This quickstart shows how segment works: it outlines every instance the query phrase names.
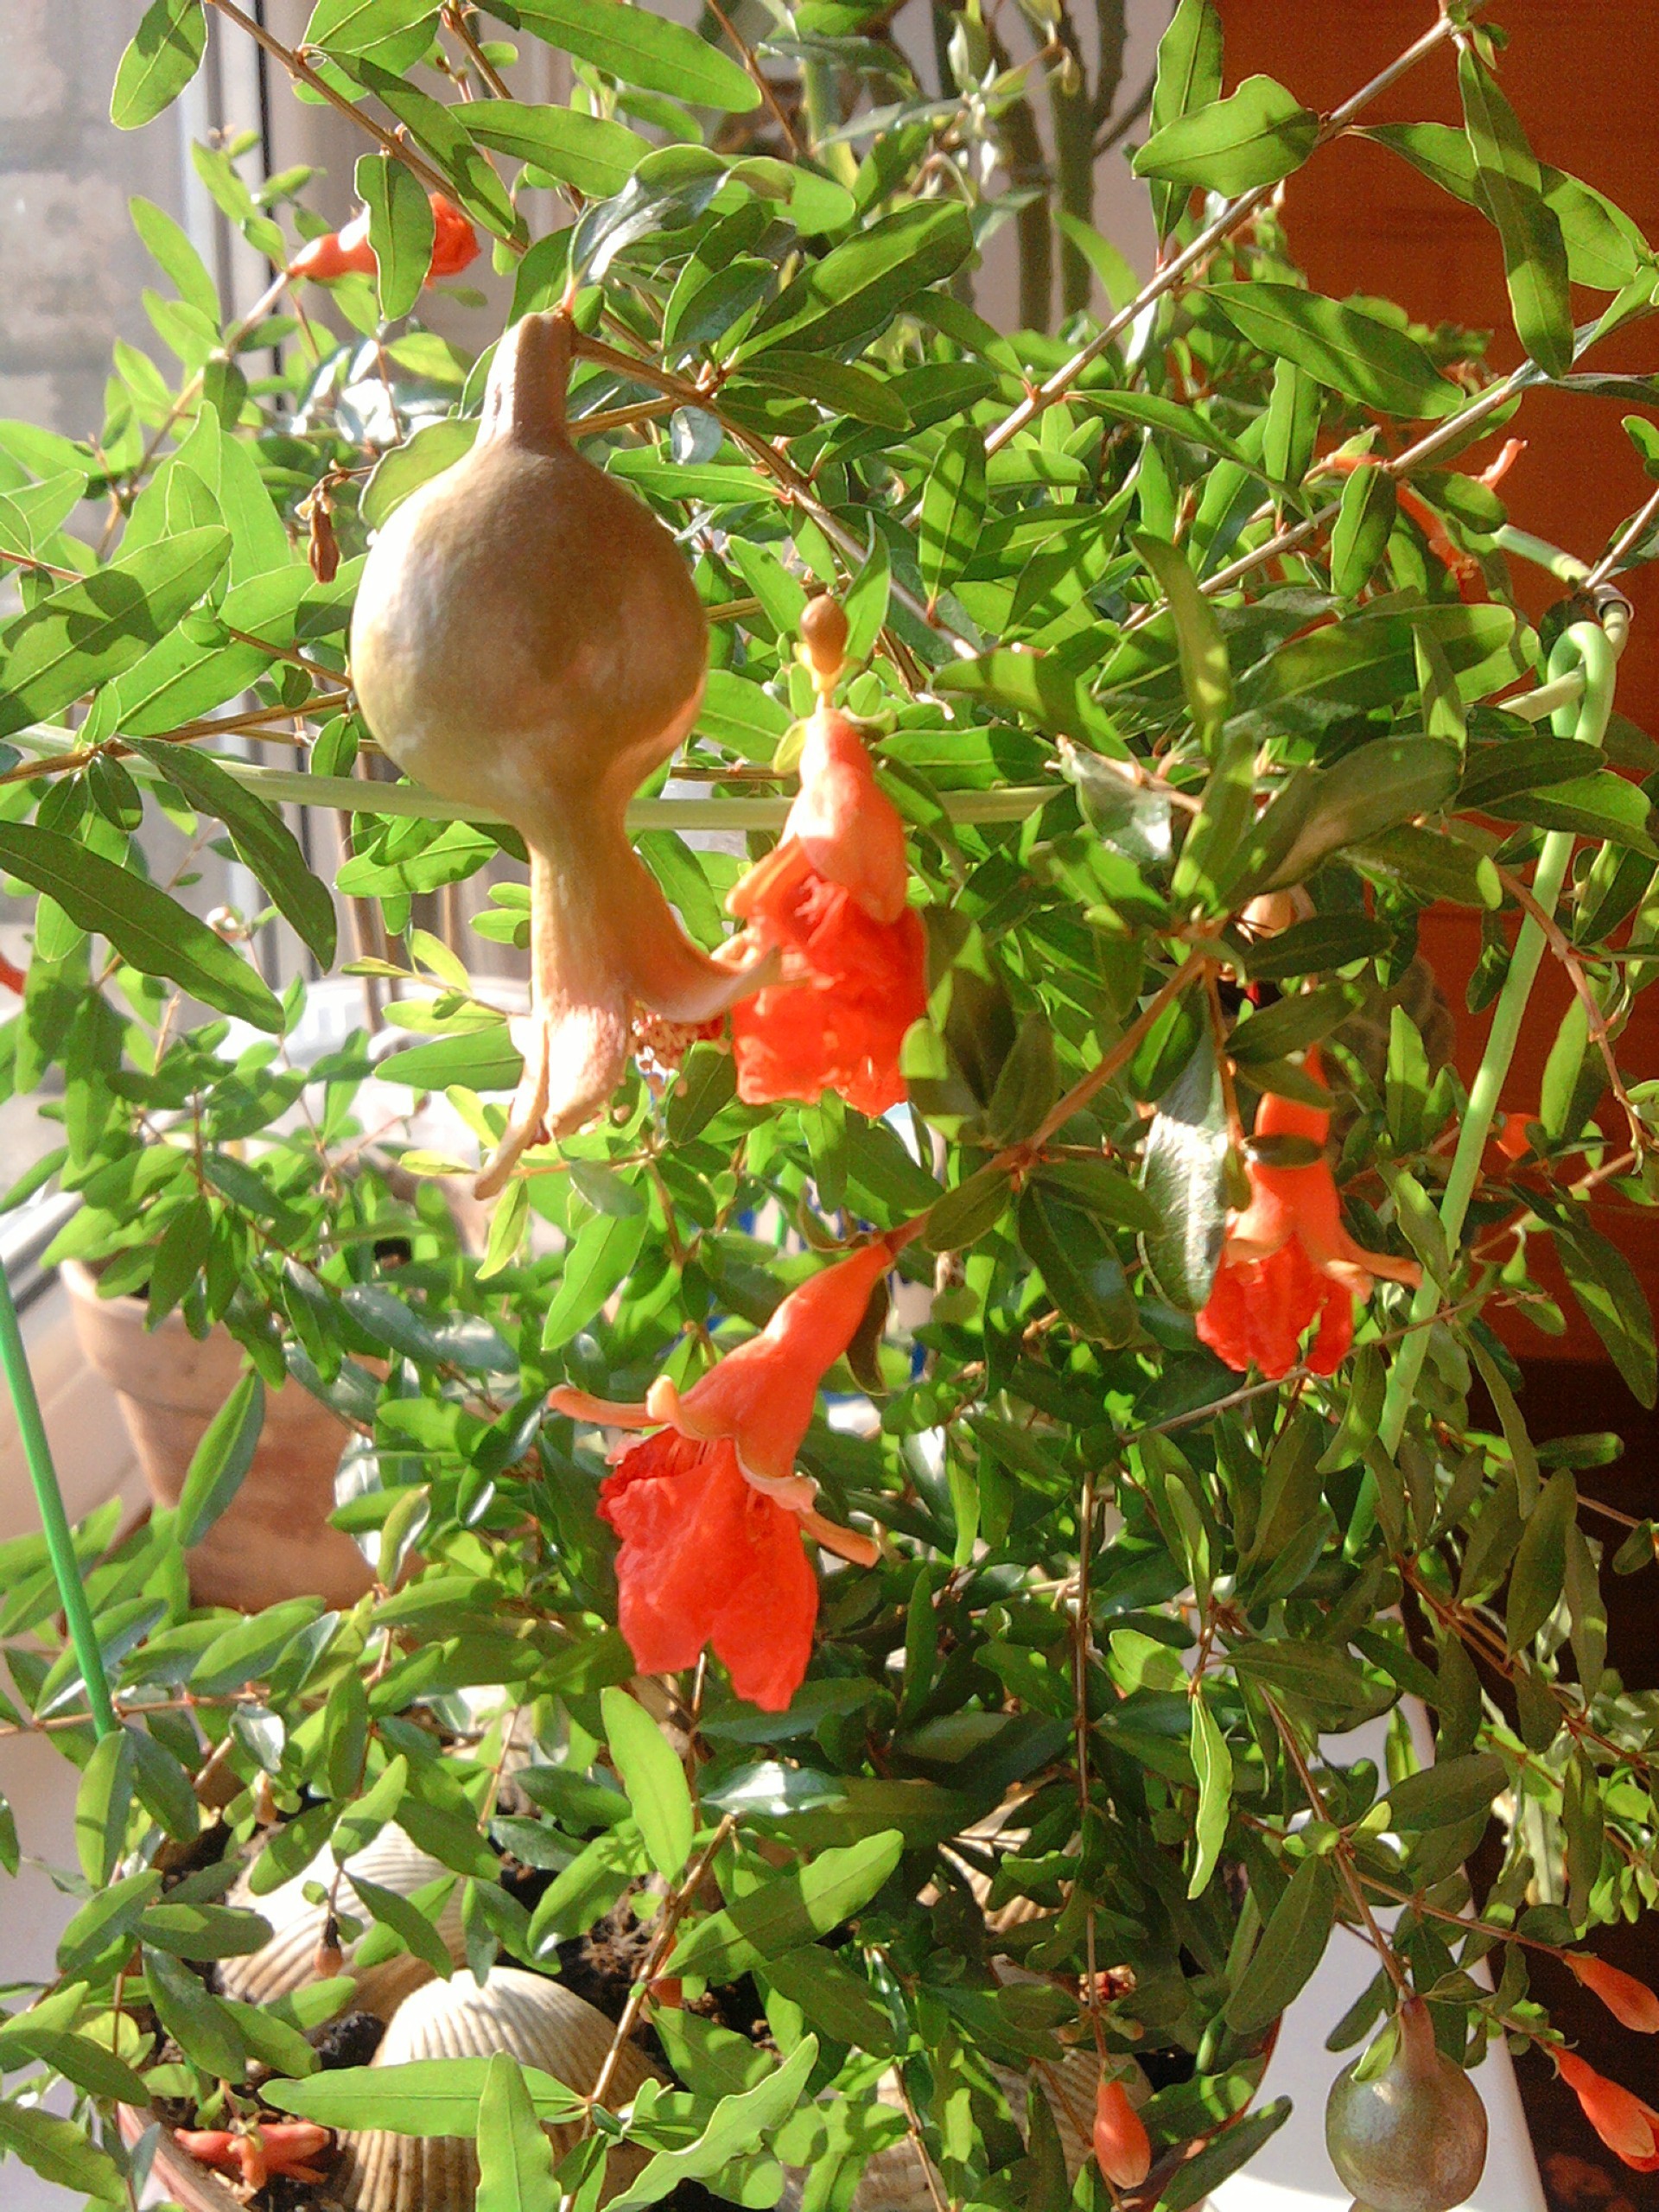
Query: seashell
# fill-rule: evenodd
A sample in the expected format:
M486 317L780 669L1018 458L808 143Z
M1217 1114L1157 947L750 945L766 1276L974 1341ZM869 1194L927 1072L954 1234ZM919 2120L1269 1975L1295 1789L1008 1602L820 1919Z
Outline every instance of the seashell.
M421 2060L486 2056L504 2051L584 2094L596 2083L616 2032L605 2015L556 1982L521 1970L496 1967L481 1986L464 1969L448 1982L435 1981L417 1990L398 2007L372 2064L379 2068ZM375 2130L343 2133L329 2188L349 2212L474 2212L480 2173L474 2142L465 2138L413 2138ZM607 2094L609 2104L626 2103L657 2070L635 2046L624 2044ZM644 2152L613 2151L607 2176L607 2195L624 2188L646 2161ZM548 2127L556 2161L576 2144L581 2130L574 2123Z
M1028 2081L1034 2075L1042 2088L1063 2148L1069 2180L1074 2183L1090 2152L1094 2107L1099 2078L1099 2063L1092 2048L1070 2050L1058 2064L1034 2063L1026 2075L1001 2067L992 2068L1018 2125L1024 2133ZM852 2212L934 2212L950 2198L941 2178L925 2166L923 2153L909 2138L875 2154L868 2163L852 2202ZM876 2094L883 2104L903 2108L896 2075L890 2073L880 2082Z
M303 1892L308 1884L332 1885L339 1863L327 1848L298 1875L264 1897L252 1895L244 1874L232 1887L227 1902L256 1910L270 1922L274 1931L270 1941L256 1953L220 1961L219 1986L232 1999L264 2005L316 1980L315 1959L327 1920L327 1907L308 1903ZM354 1915L364 1910L351 1887L352 1869L378 1887L406 1896L452 1871L416 1847L400 1830L390 1826L350 1859L339 1892L341 1907ZM357 2005L385 2020L414 1990L435 1978L429 1966L405 1951L357 1973ZM458 1879L438 1917L436 1929L451 1958L458 1961L466 1955L461 1914L461 1884ZM348 1951L346 1970L353 1971Z

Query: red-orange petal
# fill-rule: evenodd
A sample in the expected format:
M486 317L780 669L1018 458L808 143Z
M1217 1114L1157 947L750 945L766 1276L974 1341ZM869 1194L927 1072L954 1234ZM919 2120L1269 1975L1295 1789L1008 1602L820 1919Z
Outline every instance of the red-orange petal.
M727 1666L738 1694L767 1711L785 1710L805 1674L817 1608L817 1586L804 1550L798 1518L746 1482L729 1441L698 1444L666 1429L629 1447L601 1487L599 1512L622 1540L617 1562L620 1626L641 1672L656 1673L689 1669L708 1645Z
M1585 2116L1603 2142L1627 2164L1637 2171L1659 2171L1659 2114L1630 2092L1602 2075L1571 2052L1559 2050L1554 2054L1560 2074L1577 2096Z
M1649 2034L1659 2032L1659 1995L1634 1976L1590 1954L1567 1953L1564 1961L1582 1984L1592 1991L1621 2024L1637 2032Z

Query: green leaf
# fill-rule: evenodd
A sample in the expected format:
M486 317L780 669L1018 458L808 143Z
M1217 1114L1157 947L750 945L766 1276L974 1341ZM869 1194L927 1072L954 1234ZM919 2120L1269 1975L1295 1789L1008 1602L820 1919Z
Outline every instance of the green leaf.
M391 1930L406 1949L440 1979L449 1980L454 1968L448 1949L435 1925L436 1911L454 1885L448 1878L430 1886L439 1892L429 1911L416 1897L406 1896L376 1885L354 1871L351 1876L352 1886L364 1908L378 1925Z
M211 755L188 746L134 741L133 748L198 810L213 814L226 824L238 854L324 969L332 966L336 950L337 927L334 900L326 886L310 871L299 844L277 810L234 779Z
M1248 343L1297 365L1317 380L1367 407L1412 419L1446 416L1462 404L1463 393L1440 373L1427 353L1405 333L1357 308L1282 283L1226 283L1206 286L1202 296L1219 308Z
M1256 2111L1246 2113L1230 2121L1189 2158L1183 2160L1162 2186L1155 2212L1184 2212L1207 2201L1228 2177L1248 2164L1291 2115L1292 2100L1281 2095Z
M1195 1854L1186 1895L1195 1898L1205 1890L1219 1858L1230 1818L1234 1767L1226 1739L1201 1691L1192 1699L1191 1751L1199 1789L1199 1802L1194 1833Z
M362 519L370 529L379 529L398 505L422 485L460 461L470 450L477 435L477 421L456 416L429 423L403 443L391 448L376 465L365 488L361 504Z
M817 355L798 355L769 348L747 372L753 381L812 399L829 413L890 429L908 429L912 418L902 396L900 378L879 377L868 365L847 364ZM867 653L849 650L849 659L865 658ZM876 543L885 549L885 541L877 537Z
M163 1903L149 1907L139 1920L138 1939L175 1955L200 1961L254 1955L272 1939L271 1924L253 1912L211 1904Z
M791 352L839 352L874 334L907 299L951 276L973 251L973 236L965 210L929 203L909 206L879 219L868 229L807 268L788 285L772 309L766 326L740 348L740 359L752 357L774 346L786 345Z
M238 2082L245 2076L247 2047L232 2016L190 1969L162 1951L147 1948L143 1954L145 1984L162 2030L175 2039L186 2056L211 2075Z
M506 19L523 30L635 86L665 93L680 101L734 113L746 113L760 104L760 92L743 67L696 33L645 8L625 4L625 0L516 0Z
M231 1503L251 1467L262 1431L265 1408L264 1385L251 1367L241 1374L227 1399L211 1420L192 1458L176 1510L176 1539L186 1550L198 1545Z
M1491 1753L1471 1753L1440 1761L1393 1784L1387 1792L1392 1823L1397 1828L1412 1832L1459 1824L1488 1811L1493 1801L1510 1783L1503 1761Z
M1505 821L1518 821L1606 841L1657 859L1659 849L1651 834L1652 808L1642 787L1606 769L1591 774L1549 783L1543 788L1484 801L1481 810Z
M365 54L424 22L436 15L436 0L317 0L305 29L305 45L322 48L335 57L351 57Z
M725 2095L717 2102L702 2134L685 2148L656 2154L636 2180L609 2201L611 2212L632 2212L667 2198L683 2182L699 2182L718 2175L726 2165L755 2150L800 2103L819 2054L816 2037L805 2037L784 2063L752 2088Z
M1231 704L1231 680L1226 649L1211 604L1200 590L1183 552L1150 533L1140 533L1132 539L1136 551L1151 569L1168 603L1175 626L1184 692L1195 732L1207 754L1214 755Z
M1330 555L1332 588L1343 597L1356 598L1365 587L1386 549L1395 518L1397 501L1394 479L1386 469L1369 462L1354 470L1344 485L1338 518L1332 531Z
M108 1885L122 1854L133 1793L135 1757L130 1730L123 1726L100 1738L82 1771L76 1796L74 1822L77 1854L87 1881L98 1889Z
M418 299L431 264L436 223L428 195L419 181L403 162L382 153L360 156L355 168L356 190L369 213L369 238L377 262L377 285L383 319L392 321L408 313Z
M1018 1215L1020 1243L1039 1270L1048 1294L1063 1316L1084 1335L1114 1347L1127 1344L1136 1332L1135 1305L1121 1262L1109 1237L1093 1217L1033 1182L1020 1197Z
M560 1348L585 1327L628 1274L644 1243L647 1223L645 1215L597 1216L582 1228L566 1254L563 1268L543 1319L542 1342L544 1351Z
M1207 1300L1218 1262L1226 1224L1225 1163L1230 1141L1221 1074L1212 1039L1206 1027L1194 1053L1154 1114L1143 1151L1142 1190L1160 1215L1160 1229L1142 1235L1141 1248L1146 1264L1166 1300L1183 1312L1197 1313Z
M1614 1243L1577 1217L1569 1224L1553 1223L1557 1252L1573 1293L1632 1392L1643 1406L1653 1407L1659 1382L1652 1315L1642 1282L1628 1260Z
M1223 39L1221 22L1212 0L1181 0L1160 39L1149 119L1154 133L1159 133L1187 114L1219 99L1223 80ZM1155 181L1151 191L1154 218L1160 237L1173 229L1187 201L1188 193L1173 185Z
M490 2057L479 2101L476 2138L480 2174L476 2194L476 2212L557 2212L561 2193L553 2177L553 2146L543 2128L518 2062L503 2050Z
M1477 200L1498 230L1517 334L1529 354L1551 378L1565 375L1572 366L1574 351L1567 255L1560 221L1545 200L1540 168L1512 109L1471 45L1464 45L1459 58L1459 82L1466 129L1475 162Z
M126 2183L111 2155L90 2142L79 2125L35 2107L0 2101L0 2152L17 2158L48 2183L104 2202L124 2206L129 2202Z
M1506 1609L1509 1648L1515 1651L1529 1643L1551 1615L1561 1596L1566 1573L1568 1532L1575 1523L1578 1503L1576 1484L1572 1471L1563 1469L1554 1474L1543 1488L1525 1522L1512 1566Z
M162 113L194 78L206 49L207 27L202 0L152 0L118 65L111 103L111 118L118 129L138 129Z
M166 977L213 1007L270 1033L281 1033L284 1019L282 1007L253 968L201 922L156 887L65 836L29 824L0 823L0 866L54 899L81 929L105 936L121 958L143 973Z
M478 2132L481 2101L493 2059L480 2056L410 2062L382 2068L367 2066L327 2070L304 2081L263 2084L261 2095L276 2108L334 2129L375 2129L416 2138L471 2137ZM568 2123L582 2115L583 2102L576 2094L540 2069L524 2068L523 2081L532 2107L543 2123Z
M73 583L62 585L0 629L0 737L45 719L125 670L169 632L219 576L231 556L230 532L217 526L192 529L148 545Z
M887 2054L893 2050L896 2040L893 2020L865 1976L846 1963L839 1955L813 1945L768 1961L764 1974L768 1984L800 2008L807 2020L836 2041L856 2049Z
M607 1746L654 1866L671 1883L682 1873L689 1858L696 1821L682 1764L657 1724L634 1699L620 1688L606 1688L601 1691L601 1705Z
M959 579L975 553L985 514L987 497L986 460L982 437L971 423L963 423L949 432L927 476L922 495L919 528L921 574L931 604Z
M1367 608L1294 639L1251 671L1240 687L1240 706L1248 713L1249 734L1259 739L1281 734L1286 727L1321 728L1347 710L1368 711L1407 698L1416 690L1418 638L1432 637L1459 676L1478 668L1512 645L1516 625L1510 610L1495 604Z
M408 1785L408 1760L401 1752L391 1759L372 1788L353 1802L340 1817L334 1832L334 1848L336 1859L343 1863L365 1848L396 1816Z
M886 1828L848 1847L821 1851L804 1867L774 1878L734 1904L691 1927L680 1939L665 1970L671 1975L695 1974L711 1981L726 1981L770 1957L783 1955L833 1930L875 1896L896 1868L906 1847L902 1832Z
M1240 2035L1253 2035L1275 2020L1310 1980L1322 1957L1334 1923L1337 1901L1337 1879L1326 1859L1308 1857L1297 1866L1262 1933L1255 1950L1224 2010L1225 2021Z
M1313 151L1321 127L1320 118L1271 77L1258 75L1247 79L1232 95L1196 109L1157 129L1135 155L1132 165L1136 175L1160 180L1185 192L1198 188L1230 197L1280 181L1300 167Z
M563 107L534 105L507 100L475 101L459 111L468 136L478 145L531 163L591 198L605 200L621 191L651 149L648 142L620 123Z
M1458 786L1459 763L1456 747L1428 738L1382 739L1356 747L1328 768L1305 767L1295 771L1253 827L1225 887L1229 901L1237 905L1265 891L1305 881L1334 852L1370 838L1442 804Z

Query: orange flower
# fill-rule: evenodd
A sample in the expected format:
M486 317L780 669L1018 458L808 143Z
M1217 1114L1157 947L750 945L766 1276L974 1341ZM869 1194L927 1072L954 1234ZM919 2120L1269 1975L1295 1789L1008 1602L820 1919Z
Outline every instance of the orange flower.
M1596 1994L1621 2024L1637 2032L1649 2034L1659 2032L1659 1995L1635 1977L1590 1954L1566 1953L1563 1961L1583 1985Z
M245 2189L257 2191L272 2177L281 2176L308 2183L321 2183L327 2173L311 2163L328 2150L332 2139L328 2130L313 2123L295 2122L266 2123L245 2133L225 2130L180 2131L175 2139L186 2153L213 2170L238 2177Z
M1369 1298L1376 1275L1414 1285L1421 1279L1416 1264L1360 1249L1341 1224L1339 1196L1329 1163L1323 1156L1303 1166L1276 1166L1252 1159L1248 1166L1252 1200L1247 1211L1230 1217L1219 1265L1208 1301L1197 1319L1198 1335L1229 1365L1243 1373L1253 1362L1269 1380L1280 1380L1299 1361L1303 1334L1317 1321L1317 1334L1306 1360L1314 1373L1332 1374L1351 1345L1355 1303ZM1255 1135L1302 1136L1322 1147L1328 1136L1330 1115L1268 1093L1257 1109ZM1308 1055L1308 1072L1318 1075L1317 1057Z
M301 249L289 266L288 275L329 281L348 273L375 274L378 264L369 237L369 213L365 208L341 230L311 239ZM429 194L435 223L434 251L424 283L427 287L466 268L480 251L476 233L470 221L442 194Z
M727 900L758 948L782 953L782 979L736 1005L732 1018L739 1095L747 1103L791 1099L811 1103L830 1088L866 1115L880 1115L906 1096L899 1060L905 1032L926 1012L925 938L919 916L906 905L907 864L903 821L877 783L868 753L853 723L828 705L844 651L846 620L832 601L817 600L802 622L823 704L806 724L798 791L779 847L748 872Z
M728 1666L736 1693L766 1711L785 1710L805 1674L817 1608L817 1585L799 1540L804 1534L858 1564L872 1565L878 1553L871 1540L828 1522L813 1509L817 1485L793 1468L823 1373L847 1348L893 1255L880 1239L817 1274L783 1300L765 1330L722 1359L682 1395L670 1378L659 1376L643 1403L612 1403L567 1385L550 1392L550 1405L572 1417L622 1428L654 1427L655 1433L621 1446L601 1489L599 1513L619 1535L619 1624L642 1673L662 1673L690 1667L706 1645Z
M1135 2187L1144 2181L1151 2166L1151 2146L1147 2130L1129 2099L1122 2079L1103 2077L1098 2087L1092 2137L1093 2152L1103 2177L1117 2190Z
M1602 2141L1628 2166L1643 2172L1659 2171L1659 2113L1624 2088L1600 2075L1571 2052L1557 2050L1554 2054L1560 2075L1577 2096L1583 2113Z

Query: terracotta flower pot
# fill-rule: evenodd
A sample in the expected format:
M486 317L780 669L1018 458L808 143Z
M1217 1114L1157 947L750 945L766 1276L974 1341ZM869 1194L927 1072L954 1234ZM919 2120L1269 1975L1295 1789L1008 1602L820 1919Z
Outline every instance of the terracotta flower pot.
M334 1505L334 1473L349 1433L343 1423L296 1383L267 1394L264 1427L251 1465L232 1503L188 1558L191 1590L197 1602L256 1611L294 1596L317 1595L337 1608L350 1605L371 1585L372 1573L350 1537L327 1523ZM134 1296L100 1300L92 1271L71 1261L61 1268L80 1345L88 1362L116 1389L133 1446L155 1503L166 1507L177 1503L195 1447L240 1373L243 1354L228 1332L218 1327L199 1342L174 1312L153 1332L146 1327L146 1305Z

